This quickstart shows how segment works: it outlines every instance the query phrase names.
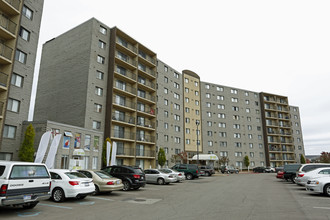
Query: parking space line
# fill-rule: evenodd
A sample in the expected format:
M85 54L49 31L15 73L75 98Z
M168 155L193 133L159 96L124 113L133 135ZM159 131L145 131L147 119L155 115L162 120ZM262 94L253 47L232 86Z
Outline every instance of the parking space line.
M46 206L58 208L69 209L74 209L71 207L61 206L48 204L40 203L38 205Z
M314 207L312 208L319 209L329 209L330 211L330 207Z
M89 197L92 199L96 199L108 201L114 201L116 200L110 199L99 197Z

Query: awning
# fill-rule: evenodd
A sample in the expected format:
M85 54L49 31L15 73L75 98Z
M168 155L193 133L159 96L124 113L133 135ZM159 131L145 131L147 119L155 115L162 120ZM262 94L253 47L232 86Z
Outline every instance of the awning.
M215 161L219 160L217 156L218 155L212 154L199 154L199 160L208 160ZM191 160L197 160L197 155L194 155Z

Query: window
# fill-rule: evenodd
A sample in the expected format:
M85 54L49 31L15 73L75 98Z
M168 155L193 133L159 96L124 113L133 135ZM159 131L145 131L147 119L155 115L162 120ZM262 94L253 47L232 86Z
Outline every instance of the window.
M23 77L15 73L13 73L12 76L11 81L11 85L17 86L18 87L22 87L23 85Z
M23 39L27 41L29 41L30 37L30 32L25 29L26 28L20 27L19 36Z
M245 100L245 102L248 106L250 102L249 101L249 100Z
M236 129L240 129L240 124L233 124L233 128Z
M93 129L95 129L99 130L101 127L101 122L97 121L93 121L93 126L92 124Z
M207 131L207 136L213 136L213 132L211 131Z
M106 45L106 43L100 40L99 40L98 44L99 48L104 49L105 49Z
M260 152L259 155L260 158L263 158L264 156L263 152Z
M220 122L219 121L218 127L226 128L226 123Z
M222 104L218 104L217 107L219 109L225 109L225 105Z
M177 126L177 124L174 128L175 132L180 132L180 126Z
M228 156L228 152L224 151L220 151L220 156L223 157L227 157Z
M205 88L208 89L210 89L210 85L209 84L205 84Z
M95 87L95 94L99 96L103 96L103 89L99 87Z
M8 99L7 110L15 112L19 112L20 105L20 101L13 99L10 98Z
M240 142L236 142L235 141L234 146L240 148L242 147L242 143Z
M198 96L199 94L199 92L197 91L195 91L195 95Z
M227 142L220 142L220 147L227 147Z
M6 125L4 126L3 137L5 138L9 138L14 139L16 135L16 131L17 127L16 126Z
M186 128L186 134L190 134L190 128Z
M249 143L249 148L252 149L253 147L253 143Z
M186 113L189 113L190 112L190 108L186 107L185 110Z
M233 106L232 109L234 111L239 111L239 107L235 106Z
M248 138L251 139L253 138L253 135L252 134L248 134Z
M212 117L212 113L211 112L207 112L207 116L210 117Z
M199 110L195 110L196 115L199 115Z
M168 111L164 111L164 117L168 118L169 114Z
M166 105L168 105L168 100L166 99L164 99L164 105L168 106Z
M211 121L207 121L207 125L208 127L212 127L212 122Z
M242 157L242 152L235 152L235 157Z
M175 78L179 78L179 74L175 72L174 71L174 76Z
M262 136L260 135L258 135L258 139L261 140L262 140Z
M167 142L168 142L168 135L164 135L164 141Z
M189 83L189 79L187 78L185 78L185 83Z
M174 93L174 98L176 99L180 99L180 95L178 93Z
M87 134L86 133L85 138L84 150L88 150L89 152L90 149L91 137L92 136Z
M190 123L190 118L187 117L185 120L186 123Z
M69 168L68 165L69 159L69 155L62 155L61 158L61 169L68 169Z
M217 100L224 100L224 96L217 95Z
M226 132L219 132L219 137L226 137Z
M251 117L247 117L247 121L251 121Z
M103 64L105 63L105 58L99 55L97 57L97 62Z
M100 71L97 70L96 73L96 78L102 80L104 79L104 73Z
M174 88L180 89L180 84L175 82L174 83Z
M225 118L225 114L223 113L218 113L218 118L226 119Z
M245 96L249 96L249 92L246 91L245 94Z
M22 14L27 18L31 20L32 20L33 16L33 11L25 5L23 5Z
M167 83L168 83L168 77L164 77L164 82Z
M185 92L188 93L189 93L189 88L185 87Z
M235 89L231 89L231 93L234 94L238 94L238 91Z
M92 169L97 169L98 159L98 157L97 156L93 156L92 167Z
M248 129L248 130L252 130L252 126L251 125L247 125Z
M250 157L253 158L254 156L254 152L250 152Z
M194 83L196 87L198 86L198 82L196 80Z
M207 102L206 105L206 107L210 108L211 107L211 103L209 102Z
M168 72L168 67L166 66L164 66L164 71L167 72Z
M241 138L241 134L239 133L234 133L234 138Z
M168 89L166 88L164 88L164 93L167 94L168 94Z
M211 97L210 93L206 93L206 98L211 98Z
M168 123L165 122L164 124L164 128L167 129L168 129Z
M164 147L164 150L167 155L168 153L168 147Z
M105 27L101 26L100 27L99 31L103 34L106 35L107 33L107 29Z
M199 106L199 101L196 100L195 103L196 106Z
M186 103L189 103L189 98L186 97L185 100Z
M19 61L19 62L24 64L26 63L27 55L26 53L22 52L22 51L17 49L15 55L15 60Z
M211 147L213 146L213 141L208 141L208 146Z
M239 120L240 118L240 116L238 115L233 115L233 119L235 120Z
M240 167L240 168L243 166L243 162L239 161L236 161L235 165L236 163L236 167Z
M248 108L246 108L246 113L250 113L250 109Z
M220 87L218 86L216 87L217 91L224 91L223 87Z
M95 102L94 107L95 112L100 113L102 112L102 105L96 103Z
M180 121L180 115L178 115L174 114L174 120L179 121Z
M238 98L231 98L231 101L235 103L239 102L238 101Z
M178 137L175 137L174 140L175 143L179 144L181 141L182 140Z
M186 139L186 144L190 144L190 139Z
M126 76L126 71L127 71L124 67L118 66L116 67L116 71L122 75Z

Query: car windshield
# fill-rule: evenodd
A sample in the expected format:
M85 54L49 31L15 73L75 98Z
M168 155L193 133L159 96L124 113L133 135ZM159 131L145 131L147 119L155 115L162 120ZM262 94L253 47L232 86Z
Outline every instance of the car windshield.
M109 174L103 171L95 171L94 173L100 177L102 179L108 179L113 177Z
M87 178L88 177L83 174L79 172L66 172L65 175L66 175L71 179L83 178Z

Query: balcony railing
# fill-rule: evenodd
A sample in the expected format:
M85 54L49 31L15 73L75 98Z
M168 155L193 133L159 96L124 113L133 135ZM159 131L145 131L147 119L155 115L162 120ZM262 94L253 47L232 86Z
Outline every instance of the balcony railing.
M116 69L115 68L115 72L122 75L134 80L135 82L136 78L136 74L126 69L125 71L119 71Z
M155 123L147 119L144 119L144 121L138 121L137 124L139 126L141 126L149 128L155 128Z
M2 72L0 72L0 86L8 87L7 86L8 75Z
M17 24L12 21L11 20L7 18L1 13L0 16L0 26L7 30L14 35L16 34L16 30Z
M137 53L137 48L131 44L125 41L118 37L116 39L116 43L117 43L135 53Z
M116 155L118 156L123 155L130 156L134 156L134 149L132 148L118 147L117 150Z
M8 59L9 60L11 60L12 55L13 51L13 49L2 43L0 43L0 56L2 56Z
M156 97L149 94L138 94L138 98L139 97L149 100L153 102L155 102Z
M4 102L0 101L0 115L2 118L3 114L4 106Z
M156 152L155 151L147 150L138 150L137 148L136 152L136 156L145 157L154 157L156 156Z
M124 132L117 130L113 129L112 131L112 135L110 135L114 138L128 139L133 140L135 139L135 133L131 132Z
M139 56L153 64L156 65L156 60L153 58L145 54L143 56L139 51Z
M117 51L115 54L115 57L127 63L129 63L129 64L134 66L137 67L137 62L128 56L127 55L125 56L121 56Z
M152 108L147 106L138 106L137 110L141 112L147 113L153 115L155 115L155 109Z
M19 10L19 8L21 0L4 0L11 5L17 10Z
M141 135L137 134L136 140L139 141L148 142L155 143L155 136L149 135Z
M113 99L114 100L113 103L114 104L122 106L133 109L137 108L136 107L136 103L134 102L128 101L124 100L126 101L118 100L117 101L115 97L114 96Z
M155 83L154 83L149 80L138 80L139 83L151 88L154 89L156 88Z
M133 87L128 85L118 84L115 82L114 83L114 88L116 88L123 91L133 94L136 94L136 88Z
M128 117L120 115L116 115L116 113L114 112L112 112L112 120L119 121L131 124L135 124L135 118L133 117Z

